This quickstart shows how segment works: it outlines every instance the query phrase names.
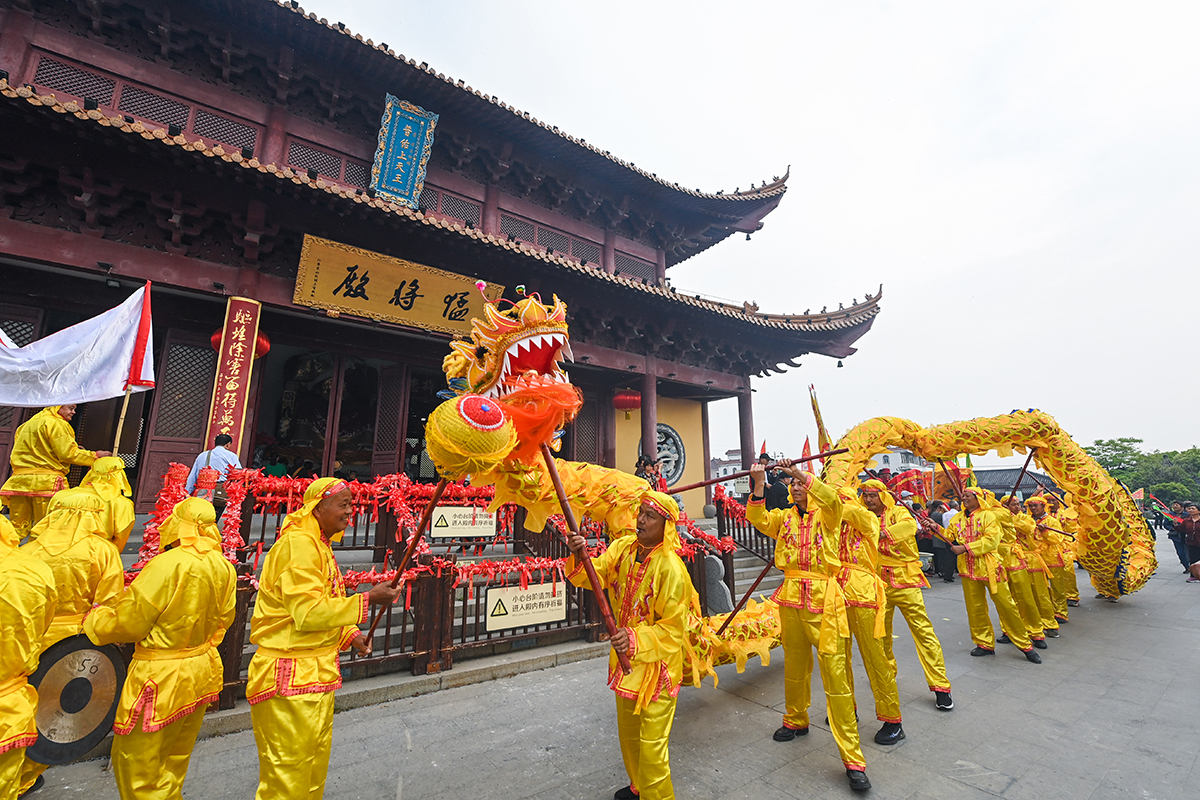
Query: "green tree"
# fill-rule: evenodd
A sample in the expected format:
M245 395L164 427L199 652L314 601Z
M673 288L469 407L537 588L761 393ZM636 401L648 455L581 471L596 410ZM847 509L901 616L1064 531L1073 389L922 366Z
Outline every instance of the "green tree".
M1097 440L1090 446L1085 446L1084 450L1108 472L1115 477L1124 480L1134 477L1132 473L1140 467L1143 454L1138 446L1144 441L1137 438L1124 437L1106 440Z
M1191 489L1185 484L1177 482L1167 482L1152 485L1148 487L1148 491L1160 500L1166 503L1170 503L1177 500L1181 501L1193 499L1195 496L1195 486L1193 483Z

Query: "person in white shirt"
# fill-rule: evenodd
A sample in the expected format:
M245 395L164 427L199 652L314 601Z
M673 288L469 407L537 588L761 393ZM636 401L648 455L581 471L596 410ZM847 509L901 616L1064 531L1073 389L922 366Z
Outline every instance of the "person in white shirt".
M219 475L217 482L218 490L213 498L209 498L213 504L217 513L217 518L220 519L226 505L223 485L226 478L227 469L232 466L237 469L243 468L236 454L229 450L227 446L233 442L232 437L226 434L220 434L214 439L214 448L202 452L197 456L187 480L186 491L190 497L194 494L200 470L205 467L210 467L218 471Z

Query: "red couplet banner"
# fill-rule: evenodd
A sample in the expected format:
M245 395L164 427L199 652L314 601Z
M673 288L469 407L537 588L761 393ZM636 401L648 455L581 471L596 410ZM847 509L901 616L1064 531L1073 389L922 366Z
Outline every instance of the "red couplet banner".
M222 433L234 438L229 449L244 459L247 454L243 453L244 426L249 398L250 383L262 305L255 300L239 297L230 297L228 303L218 352L217 371L210 408L209 420L204 447L212 447L214 438Z

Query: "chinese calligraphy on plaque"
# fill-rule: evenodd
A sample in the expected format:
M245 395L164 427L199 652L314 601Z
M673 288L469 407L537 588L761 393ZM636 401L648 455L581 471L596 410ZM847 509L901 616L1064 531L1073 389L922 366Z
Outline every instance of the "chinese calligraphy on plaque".
M234 439L229 448L236 453L241 451L252 370L258 336L261 304L248 298L231 297L228 301L218 352L217 371L213 389L206 440L208 447L217 434L228 434Z
M485 298L475 287L475 279L336 242L305 235L293 299L297 304L448 333L468 333L472 317L482 316ZM502 294L504 286L489 283L485 291L488 300L495 300Z
M371 187L379 195L410 208L418 208L438 116L415 105L387 94L372 171Z

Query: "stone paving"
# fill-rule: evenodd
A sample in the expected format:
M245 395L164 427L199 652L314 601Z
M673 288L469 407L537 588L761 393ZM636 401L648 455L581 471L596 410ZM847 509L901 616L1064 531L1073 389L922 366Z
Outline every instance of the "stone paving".
M1186 583L1168 539L1159 538L1160 571L1143 590L1115 605L1093 599L1083 571L1079 574L1083 599L1039 665L1028 664L1016 648L1002 646L994 658L971 658L960 586L937 581L926 593L927 606L946 652L956 709L938 713L925 685L907 629L897 616L899 683L907 740L887 749L870 741L877 728L865 672L855 663L862 734L873 790L866 796L882 800L1048 800L1171 799L1199 797L1200 689L1200 585ZM604 800L626 782L616 739L614 702L604 683L604 660L590 660L337 714L327 797L444 800L455 798L536 798L540 800ZM769 667L752 660L744 674L722 667L719 687L685 688L680 695L671 747L675 791L680 800L777 800L851 797L832 738L824 725L819 680L814 676L813 732L788 744L771 741L782 709L782 653L777 649ZM189 798L248 800L255 792L257 764L251 731L199 742L183 794ZM105 760L53 768L35 798L85 797L100 800L118 797Z

